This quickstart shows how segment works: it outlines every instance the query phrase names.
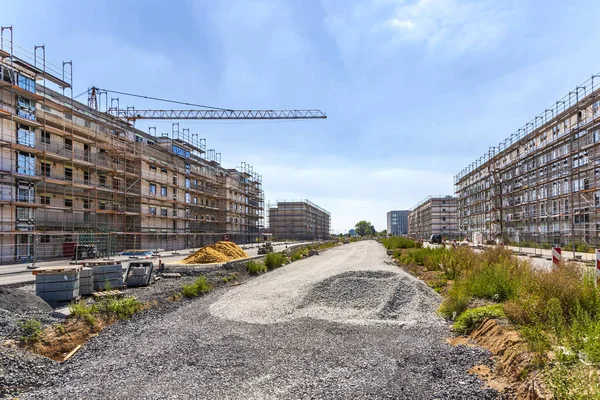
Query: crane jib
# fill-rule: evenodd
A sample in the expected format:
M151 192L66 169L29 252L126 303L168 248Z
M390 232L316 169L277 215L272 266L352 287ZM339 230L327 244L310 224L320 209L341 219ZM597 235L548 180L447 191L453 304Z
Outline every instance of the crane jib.
M125 109L111 109L107 112L116 117L132 121L140 119L179 119L183 120L187 119L224 120L261 120L294 119L323 119L327 118L325 113L319 110L147 110Z

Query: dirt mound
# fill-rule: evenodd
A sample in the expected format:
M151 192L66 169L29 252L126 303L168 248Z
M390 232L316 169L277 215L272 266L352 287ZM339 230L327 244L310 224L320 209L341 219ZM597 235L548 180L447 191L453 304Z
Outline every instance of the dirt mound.
M32 309L38 309L42 311L48 312L52 311L52 307L39 297L31 293L29 293L23 290L0 287L0 308L15 313L21 313L29 311Z
M184 264L196 264L217 263L221 263L248 257L247 253L233 242L220 241L212 245L206 246L200 249L195 253L187 257L181 261Z

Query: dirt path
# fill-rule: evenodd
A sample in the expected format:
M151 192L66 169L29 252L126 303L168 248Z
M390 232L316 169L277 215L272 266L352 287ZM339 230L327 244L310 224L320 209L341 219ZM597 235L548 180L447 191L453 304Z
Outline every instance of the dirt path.
M219 290L167 314L149 312L128 322L110 327L52 376L48 377L48 388L26 395L21 398L128 398L161 399L165 398L232 399L337 399L360 398L432 399L497 399L495 392L482 389L480 381L464 372L487 357L481 350L459 346L454 348L444 343L449 327L434 314L439 298L436 294L398 268L388 264L384 249L376 242L361 242L335 248L315 257L297 262L234 288Z

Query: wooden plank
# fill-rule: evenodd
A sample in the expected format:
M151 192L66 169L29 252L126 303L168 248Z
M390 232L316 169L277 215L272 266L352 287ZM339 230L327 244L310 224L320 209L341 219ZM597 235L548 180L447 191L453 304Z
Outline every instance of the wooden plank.
M78 345L68 354L65 357L62 362L65 362L71 358L82 346L83 345Z

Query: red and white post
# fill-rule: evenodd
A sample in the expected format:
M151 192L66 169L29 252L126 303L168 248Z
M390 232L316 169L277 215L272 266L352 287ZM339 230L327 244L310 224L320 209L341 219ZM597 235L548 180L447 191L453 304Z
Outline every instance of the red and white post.
M561 247L553 247L552 250L552 258L553 266L558 267L562 259L562 251Z
M596 276L600 276L600 249L596 249L595 253L596 257Z

